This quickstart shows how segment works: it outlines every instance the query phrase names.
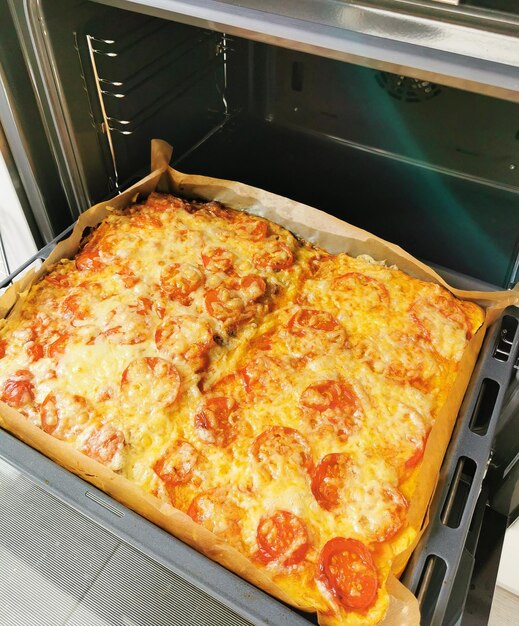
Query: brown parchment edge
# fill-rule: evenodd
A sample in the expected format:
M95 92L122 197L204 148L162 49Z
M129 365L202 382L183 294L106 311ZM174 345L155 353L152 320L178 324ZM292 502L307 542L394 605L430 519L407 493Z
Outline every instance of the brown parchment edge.
M14 283L0 298L0 317L5 317L10 311L14 314L24 301L29 287L62 258L72 258L78 249L85 229L96 226L114 208L123 208L154 190L169 191L189 197L220 201L228 206L261 215L287 228L296 234L333 252L345 251L354 256L368 254L377 260L385 260L413 276L440 284L459 297L475 301L485 309L485 323L472 339L463 357L457 379L430 435L417 483L420 487L409 510L409 521L418 532L417 538L409 548L395 559L393 571L399 575L420 535L420 527L425 525L429 501L434 489L447 444L487 326L508 306L519 302L519 290L500 292L473 292L453 289L435 272L397 246L314 208L241 183L181 173L167 166L173 149L165 141L153 140L151 148L153 172L113 199L94 206L81 215L69 238L59 243L38 271L31 270ZM0 402L0 425L66 468L95 485L116 499L272 595L303 610L312 610L306 604L286 595L269 577L261 572L243 555L191 520L188 516L142 491L131 482L28 423L21 414ZM420 623L417 600L392 576L387 584L390 595L390 609L381 624L388 626Z

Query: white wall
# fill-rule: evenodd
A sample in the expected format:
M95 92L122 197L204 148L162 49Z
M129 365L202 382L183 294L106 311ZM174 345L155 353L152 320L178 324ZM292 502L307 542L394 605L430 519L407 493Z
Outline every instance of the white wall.
M0 234L7 257L8 268L4 268L0 253L0 278L13 271L34 254L37 250L31 233L21 207L2 155L0 152Z

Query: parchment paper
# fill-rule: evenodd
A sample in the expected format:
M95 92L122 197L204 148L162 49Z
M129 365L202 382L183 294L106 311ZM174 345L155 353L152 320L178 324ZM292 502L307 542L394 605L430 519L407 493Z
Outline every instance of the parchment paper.
M109 212L109 207L123 208L154 191L170 192L192 198L220 201L228 206L263 216L287 228L296 234L321 246L332 253L347 252L353 256L368 254L374 258L395 265L412 276L440 284L459 297L477 302L485 309L485 321L468 345L460 365L459 373L447 401L438 415L429 437L417 482L418 487L409 510L409 522L419 533L412 546L396 558L393 569L396 576L401 572L426 523L427 510L453 426L487 326L508 306L519 302L519 290L499 292L472 292L453 289L434 271L398 247L314 208L241 183L181 173L168 166L173 148L163 141L153 140L151 153L152 173L112 200L94 206L80 216L69 238L59 243L38 271L31 270L9 288L0 299L0 318L5 318L10 311L13 316L22 305L30 285L45 275L54 264L63 258L72 258L78 249L85 229L96 226ZM116 499L276 597L303 610L312 609L290 598L264 573L258 570L246 557L191 520L188 516L141 490L128 480L29 423L20 413L0 401L0 425L63 466L100 488ZM382 626L417 626L420 620L416 598L393 576L389 577L390 606Z

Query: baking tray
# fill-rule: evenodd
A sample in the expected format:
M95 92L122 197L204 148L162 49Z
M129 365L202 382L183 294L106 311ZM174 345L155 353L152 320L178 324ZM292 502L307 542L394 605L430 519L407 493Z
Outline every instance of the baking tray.
M437 626L457 623L462 614L474 563L474 555L486 501L482 486L492 455L492 446L505 394L514 374L519 352L519 308L509 307L488 329L474 371L467 389L441 470L437 487L430 506L429 523L400 580L418 597L422 615L422 626ZM199 553L75 475L67 471L0 428L0 457L21 471L41 487L163 565L198 589L208 594L252 624L284 626L304 626L316 619L295 611ZM17 279L28 267L46 259L56 244L70 234L73 224L0 284L1 289ZM437 271L453 285L466 289L493 289L493 286L437 266Z

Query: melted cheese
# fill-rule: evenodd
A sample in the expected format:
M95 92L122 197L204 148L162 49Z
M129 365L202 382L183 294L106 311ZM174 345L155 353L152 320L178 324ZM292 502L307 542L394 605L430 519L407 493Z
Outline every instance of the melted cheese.
M112 213L83 246L76 261L62 260L49 276L33 287L21 313L11 316L0 329L0 395L35 423L126 476L145 490L193 515L193 501L199 501L200 522L240 549L298 603L335 614L326 623L375 625L384 615L388 600L384 585L394 555L411 543L415 532L406 526L405 516L423 444L452 383L468 339L482 321L481 311L470 303L460 302L436 285L419 281L367 258L332 255L298 243L290 233L271 223L220 207L217 203L189 204L173 197L152 194L146 203ZM352 538L370 546L377 568L380 588L369 612L347 611L315 576L321 548L334 537ZM262 519L281 511L297 516L308 534L308 549L301 563L258 562L258 527ZM27 387L12 386L16 376L25 378L35 398L27 404ZM310 404L301 400L309 387L315 391ZM213 411L204 410L204 402L213 399Z

